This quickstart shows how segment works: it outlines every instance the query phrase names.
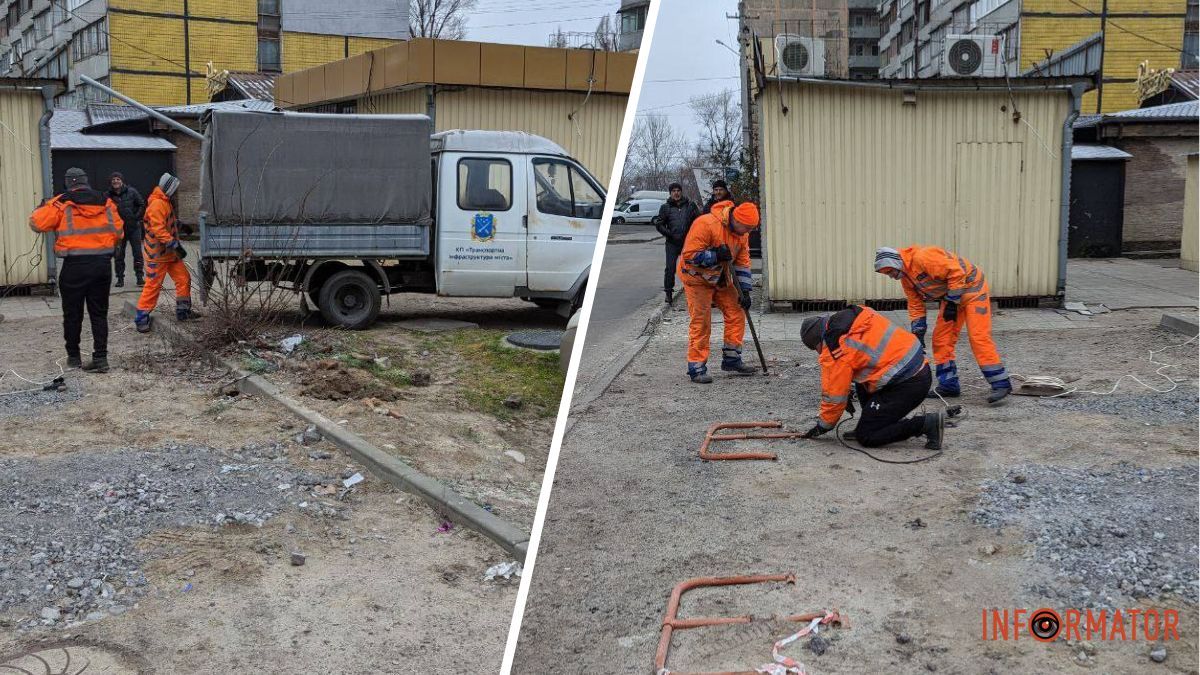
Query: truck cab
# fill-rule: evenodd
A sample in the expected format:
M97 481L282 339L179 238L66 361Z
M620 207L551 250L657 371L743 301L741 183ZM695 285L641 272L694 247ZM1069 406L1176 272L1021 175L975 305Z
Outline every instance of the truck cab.
M433 164L435 175L435 249L437 293L445 296L520 297L560 311L565 317L580 303L597 239L605 196L597 181L561 147L546 139L519 131L459 131L441 132L433 136Z

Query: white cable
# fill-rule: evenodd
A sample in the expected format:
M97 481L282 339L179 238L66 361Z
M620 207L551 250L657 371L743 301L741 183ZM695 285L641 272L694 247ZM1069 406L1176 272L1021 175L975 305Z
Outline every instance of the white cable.
M1170 368L1177 368L1180 364L1169 364L1156 360L1155 355L1168 349L1183 347L1197 340L1199 334L1182 343L1149 350L1149 362L1160 367L1155 370L1155 374L1171 382L1170 388L1160 389L1145 382L1135 375L1129 373L1119 376L1108 391L1085 390L1076 388L1042 398L1057 398L1076 393L1084 393L1104 396L1114 394L1123 379L1128 378L1148 389L1157 393L1164 394L1176 390L1180 382L1187 381L1186 378L1177 380L1167 375L1164 371ZM1013 373L1012 377L1027 382L1065 388L1066 384L1063 380L1049 376L1029 376Z

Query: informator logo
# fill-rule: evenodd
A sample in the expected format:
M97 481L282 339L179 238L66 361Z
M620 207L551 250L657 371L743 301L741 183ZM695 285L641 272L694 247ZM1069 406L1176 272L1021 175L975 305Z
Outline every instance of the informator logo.
M495 239L495 226L494 215L487 213L476 213L473 219L471 233L473 241L484 242L489 242Z

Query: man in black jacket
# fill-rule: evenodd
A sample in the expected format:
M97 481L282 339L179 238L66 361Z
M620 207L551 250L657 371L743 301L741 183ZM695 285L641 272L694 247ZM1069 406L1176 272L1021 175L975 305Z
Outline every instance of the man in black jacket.
M665 237L666 264L664 272L664 288L667 304L672 302L676 277L677 262L683 248L684 242L691 224L700 214L698 209L692 201L684 197L682 187L679 183L672 183L669 187L669 200L663 204L654 220L656 230Z
M736 204L726 182L721 179L716 179L711 184L711 195L700 210L700 214L705 214L710 213L713 206L717 203L724 201L732 201Z
M119 215L125 223L124 238L120 244L114 257L114 268L116 279L114 286L119 288L124 286L125 260L125 252L126 242L131 246L134 261L134 269L137 287L144 286L143 269L143 254L142 250L143 228L142 221L146 207L146 201L134 187L126 184L120 172L113 172L110 177L110 188L107 195L118 208Z

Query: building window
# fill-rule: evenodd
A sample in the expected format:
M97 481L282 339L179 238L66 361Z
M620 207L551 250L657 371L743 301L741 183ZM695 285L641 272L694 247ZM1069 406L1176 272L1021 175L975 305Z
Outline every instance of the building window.
M620 13L620 32L623 34L634 33L643 30L647 16L648 5L639 7L626 11Z
M30 11L32 6L32 0L20 0L19 4L21 14L24 14Z
M258 70L263 71L281 72L281 64L280 33L281 29L280 18L280 0L258 0Z
M47 9L34 17L34 27L37 40L43 40L49 37L51 32L51 15Z
M860 14L853 15L853 26L863 26L865 22L864 20L864 16Z
M73 11L73 10L77 9L90 0L68 0L68 8ZM61 0L53 0L56 2L61 2Z
M20 10L18 5L15 2L13 5L9 6L7 14L7 26L10 31L14 31L16 28L20 18Z
M62 79L66 77L68 73L67 49L63 49L57 54L49 60L35 72L35 77L54 79Z
M879 49L877 44L873 44L871 49L872 53L872 55L877 56L879 55Z
M538 158L533 160L535 175L536 205L539 212L552 215L590 219L600 219L604 203L598 189L572 165L560 160Z
M854 50L855 55L860 56L864 55L864 47L860 42L854 46L855 52Z
M52 7L52 18L54 25L56 25L67 22L71 18L66 6L62 5L61 0L53 0Z
M108 43L106 19L102 19L77 32L72 40L72 49L71 56L73 61L77 62L95 55L108 52Z

